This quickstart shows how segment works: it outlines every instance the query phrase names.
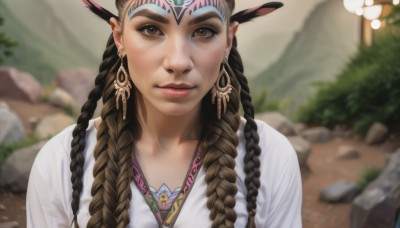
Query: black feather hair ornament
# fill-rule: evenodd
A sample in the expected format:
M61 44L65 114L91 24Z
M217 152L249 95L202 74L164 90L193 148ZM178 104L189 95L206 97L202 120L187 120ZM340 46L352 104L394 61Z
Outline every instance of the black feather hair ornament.
M270 13L283 6L283 3L279 2L270 2L244 10L241 11L231 16L230 21L233 22L237 22L240 24L250 21L255 18L261 16L263 16Z
M264 4L247 9L241 11L231 16L230 21L233 22L237 22L240 24L250 21L257 17L263 16L270 13L283 6L283 3L279 2L270 2ZM109 23L110 19L114 17L114 18L119 19L119 17L115 15L106 9L102 7L96 2L92 0L82 0L88 9L108 23Z

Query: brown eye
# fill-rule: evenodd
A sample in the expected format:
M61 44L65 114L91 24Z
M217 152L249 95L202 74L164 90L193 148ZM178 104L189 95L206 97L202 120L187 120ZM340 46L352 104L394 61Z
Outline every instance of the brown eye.
M141 27L137 30L140 32L144 35L147 36L162 36L163 34L159 28L153 25L146 25Z
M212 37L216 34L218 33L214 30L214 29L206 27L203 27L198 29L194 32L193 36L195 37L199 37L208 38Z

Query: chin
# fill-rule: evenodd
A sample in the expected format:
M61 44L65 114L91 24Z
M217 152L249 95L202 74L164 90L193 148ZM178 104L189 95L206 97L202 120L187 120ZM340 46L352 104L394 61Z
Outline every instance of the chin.
M185 104L186 105L180 104L169 104L162 107L159 108L159 109L161 113L167 116L175 117L179 117L187 115L191 115L194 111L201 110L196 106Z

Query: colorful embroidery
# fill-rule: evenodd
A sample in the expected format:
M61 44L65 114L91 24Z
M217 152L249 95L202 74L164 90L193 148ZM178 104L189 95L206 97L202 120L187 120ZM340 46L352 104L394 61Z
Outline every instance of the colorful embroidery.
M163 184L158 191L154 188L150 186L150 190L153 196L153 197L157 203L159 209L162 217L162 220L165 220L174 202L179 194L181 190L181 188L176 188L172 193L170 190L165 184Z
M134 157L132 161L134 177L134 181L144 197L151 210L155 216L160 226L164 225L167 226L173 225L182 207L184 202L188 195L193 185L198 172L202 165L202 154L201 149L198 148L194 156L186 177L184 182L182 188L177 188L172 193L166 185L162 185L158 191L153 188L147 186L149 186L144 176L136 159Z

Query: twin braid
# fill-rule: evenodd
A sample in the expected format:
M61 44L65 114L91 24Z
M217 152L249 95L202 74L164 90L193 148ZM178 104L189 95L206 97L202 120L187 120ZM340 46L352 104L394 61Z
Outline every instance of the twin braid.
M77 220L77 215L79 208L80 195L83 187L82 181L84 161L83 151L86 145L85 141L86 133L86 128L87 130L89 120L93 117L94 112L97 106L97 101L101 98L105 83L105 81L110 69L118 59L115 53L118 52L111 34L107 43L107 47L103 54L103 61L99 67L99 73L95 80L95 86L88 95L88 99L81 109L81 113L77 120L77 124L72 132L73 138L71 144L71 151L70 155L71 159L70 168L71 172L72 194L72 200L71 205L74 217L72 222L74 223L76 228L78 227Z
M122 115L122 109L117 111L116 106L114 84L115 74L118 67L121 62L117 61L107 79L103 95L103 108L101 114L102 121L98 128L97 140L98 141L94 150L94 154L95 162L93 171L94 179L91 191L93 198L89 206L89 212L91 216L86 227L111 227L124 228L130 223L129 212L129 207L132 196L130 185L132 179L131 168L133 141L133 135L131 131L133 119L132 115L127 115L124 121ZM127 102L134 103L135 96L132 96ZM127 113L133 113L130 109ZM134 94L133 90L130 94Z
M236 202L235 198L237 193L235 163L235 159L237 155L236 148L238 144L238 138L236 134L240 124L240 117L238 113L239 105L239 84L233 75L231 81L233 87L227 109L227 111L218 121L216 116L215 107L210 104L211 99L209 95L204 98L205 117L208 121L206 124L206 130L207 134L205 138L204 145L205 155L203 165L206 173L205 178L207 185L206 196L207 194L207 206L210 211L210 219L213 221L212 228L233 228L237 217L236 213L234 209Z
M244 137L246 141L246 153L244 157L244 170L246 174L245 183L247 191L246 201L247 199L247 209L249 214L247 226L249 228L255 228L255 218L257 203L258 190L260 186L260 163L259 156L261 152L261 149L258 144L259 142L259 136L257 130L257 125L254 119L254 109L251 100L250 92L247 79L244 75L244 70L241 58L237 48L236 36L233 41L233 46L230 53L229 59L229 63L236 76L239 81L241 88L240 95L246 121L246 124L244 130Z

